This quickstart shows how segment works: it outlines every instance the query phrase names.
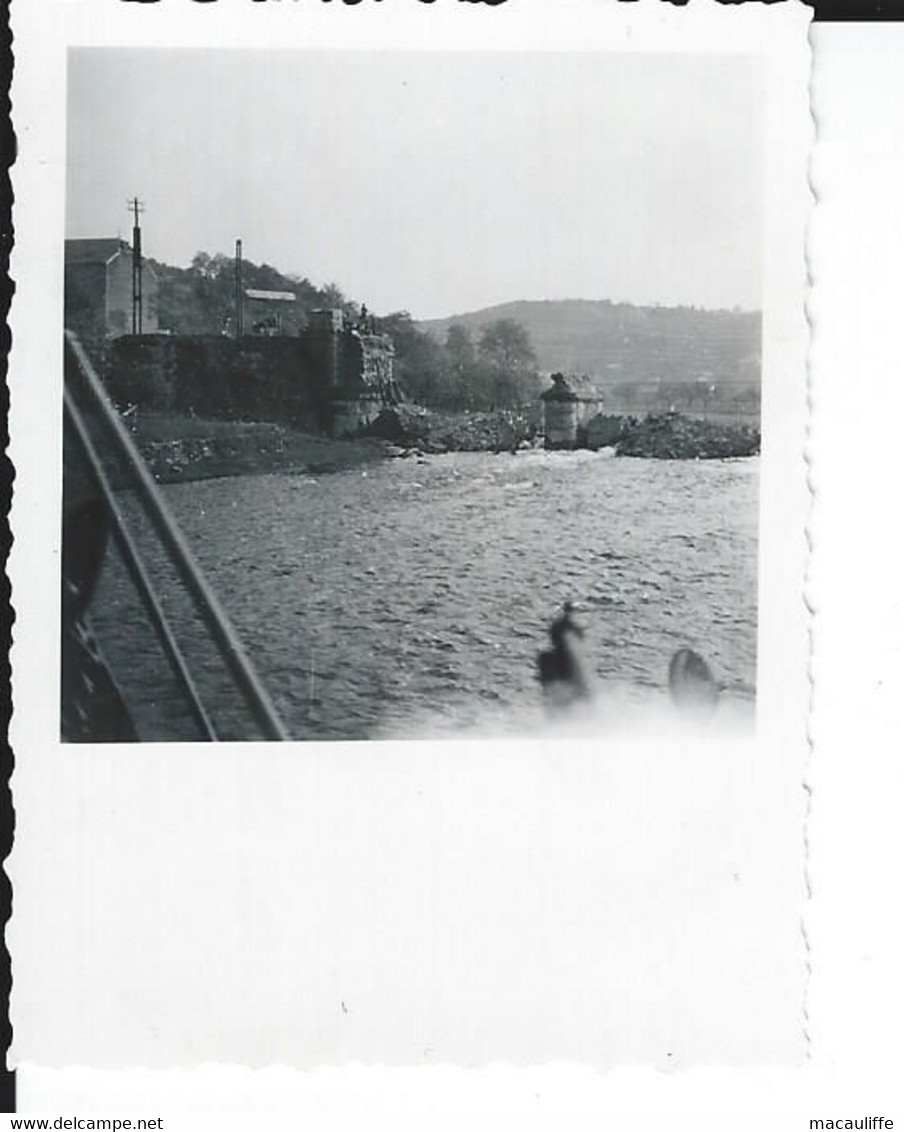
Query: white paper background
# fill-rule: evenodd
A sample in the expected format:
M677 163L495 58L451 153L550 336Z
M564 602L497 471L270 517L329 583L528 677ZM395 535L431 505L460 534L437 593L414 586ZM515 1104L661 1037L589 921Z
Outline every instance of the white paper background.
M504 1112L522 1122L539 1124L590 1109L633 1112L727 1110L741 1127L736 1107L747 1088L769 1108L783 1095L788 1108L807 1104L805 1091L818 1086L821 1103L828 1093L822 1068L841 1065L848 1077L836 1077L836 1088L860 1086L845 1102L860 1106L869 1071L877 1073L869 1093L870 1111L884 1111L877 1101L892 1100L883 1089L892 1079L882 1061L888 1038L875 1045L878 995L893 1003L896 985L887 961L899 927L883 897L884 881L877 864L890 848L896 763L890 758L889 737L896 722L890 659L899 652L901 606L895 603L896 549L888 540L893 509L893 413L878 409L868 390L881 390L887 405L894 394L895 325L892 286L876 287L867 301L865 287L895 242L888 222L876 225L877 194L894 200L894 168L877 180L876 169L888 160L890 146L882 111L896 104L887 96L901 60L888 50L884 71L871 56L826 58L820 81L835 93L836 133L831 133L832 98L821 115L825 149L818 155L817 175L824 206L813 236L819 242L818 223L829 227L831 248L825 298L836 303L815 351L823 376L816 390L817 414L812 446L821 501L813 522L817 545L812 592L822 607L817 626L817 695L813 729L822 749L812 775L817 791L811 833L814 877L826 870L821 893L818 883L808 922L811 937L819 942L810 1002L814 1063L810 1070L784 1075L700 1073L675 1078L625 1072L604 1079L577 1070L496 1071L468 1076L452 1071L381 1073L363 1070L252 1079L240 1071L214 1074L207 1094L197 1079L169 1078L177 1110L190 1097L202 1107L233 1108L227 1087L265 1107L285 1104L287 1088L307 1113L337 1126L368 1113L368 1123L409 1121L460 1122L462 1113ZM81 1095L74 1075L23 1071L24 1105L56 1111L64 1100L78 1112L111 1104L96 1076ZM162 1107L158 1081L149 1097L128 1102L150 1112ZM841 919L826 898L833 887L848 915ZM68 993L48 982L44 990L50 1015L58 993ZM98 787L112 768L91 770ZM135 961L148 960L139 935ZM845 591L857 594L853 605L837 600ZM853 777L833 773L855 761ZM846 1013L827 1005L842 998ZM820 178L836 184L834 199ZM875 818L863 821L867 801ZM856 446L868 427L869 444ZM136 1077L115 1078L126 1087ZM848 657L845 642L858 646Z

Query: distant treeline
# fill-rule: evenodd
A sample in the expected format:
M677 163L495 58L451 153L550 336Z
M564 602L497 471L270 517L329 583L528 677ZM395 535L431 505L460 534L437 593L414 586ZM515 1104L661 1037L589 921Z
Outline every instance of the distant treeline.
M538 370L536 355L527 330L514 319L500 319L488 324L475 340L467 328L454 324L449 327L444 340L440 341L417 327L407 312L397 312L379 321L381 326L393 339L397 354L396 373L402 386L413 400L428 407L452 410L515 407L535 402L544 385Z

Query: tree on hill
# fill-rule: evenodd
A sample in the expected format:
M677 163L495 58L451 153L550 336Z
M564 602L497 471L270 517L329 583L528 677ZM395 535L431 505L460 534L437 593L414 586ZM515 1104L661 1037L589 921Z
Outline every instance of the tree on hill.
M445 345L450 364L454 372L463 375L472 371L476 361L476 353L473 341L469 332L466 327L460 324L453 324L448 327Z
M354 318L356 318L360 312L359 304L349 299L338 285L334 283L328 283L320 290L321 306L327 309L341 309Z
M446 368L443 348L434 338L418 329L409 312L404 310L392 313L379 319L380 330L392 339L396 355L395 366L395 377L410 399L427 406L440 407L444 405L444 379Z
M490 323L484 330L480 337L479 348L481 359L495 368L512 372L522 371L536 366L536 356L530 341L529 334L522 324L513 319L503 318Z
M509 405L535 400L539 392L539 380L536 355L526 328L514 319L504 318L490 323L482 332L478 346L478 358L484 373L483 383L490 393L493 403Z
M429 407L456 411L518 405L536 398L539 392L536 362L529 336L521 325L511 320L500 320L485 330L477 348L466 327L453 325L448 328L444 342L419 329L407 311L397 311L380 319L380 328L392 338L396 354L396 377L411 400Z
M200 251L193 257L190 268L193 272L203 278L212 279L216 278L218 271L218 266L213 257L204 251Z
M445 344L449 392L456 408L474 408L481 407L485 399L482 393L480 376L475 345L467 328L459 324L453 324L448 328Z

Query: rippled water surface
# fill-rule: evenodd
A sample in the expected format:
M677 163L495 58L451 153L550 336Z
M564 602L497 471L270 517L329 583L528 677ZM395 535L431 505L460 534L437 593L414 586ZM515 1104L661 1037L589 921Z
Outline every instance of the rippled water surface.
M546 645L545 627L565 599L578 603L592 666L606 682L635 692L664 687L669 657L682 644L697 648L709 659L717 677L742 697L752 697L755 682L756 615L757 461L672 462L609 458L608 454L527 452L516 455L460 454L390 461L320 476L278 475L223 479L167 487L167 498L294 736L315 739L362 738L524 722L539 710L534 657ZM111 562L102 581L96 617L99 637L133 705L145 738L193 738L120 567ZM228 682L200 652L193 662L200 687L229 736L242 734L242 716ZM173 586L166 600L177 627L189 627L189 616Z

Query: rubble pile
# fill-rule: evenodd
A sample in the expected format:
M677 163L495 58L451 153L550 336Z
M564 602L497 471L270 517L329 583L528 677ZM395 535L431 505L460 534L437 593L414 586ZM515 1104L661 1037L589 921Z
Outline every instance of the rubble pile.
M389 441L404 449L416 449L424 453L492 451L496 452L513 451L530 445L537 436L536 425L528 411L513 409L484 412L440 413L409 404L400 404L383 410L370 428L370 435Z
M760 452L760 434L758 429L741 425L729 425L688 417L676 412L649 415L641 421L633 423L615 445L617 456L663 459L717 459L754 456Z

